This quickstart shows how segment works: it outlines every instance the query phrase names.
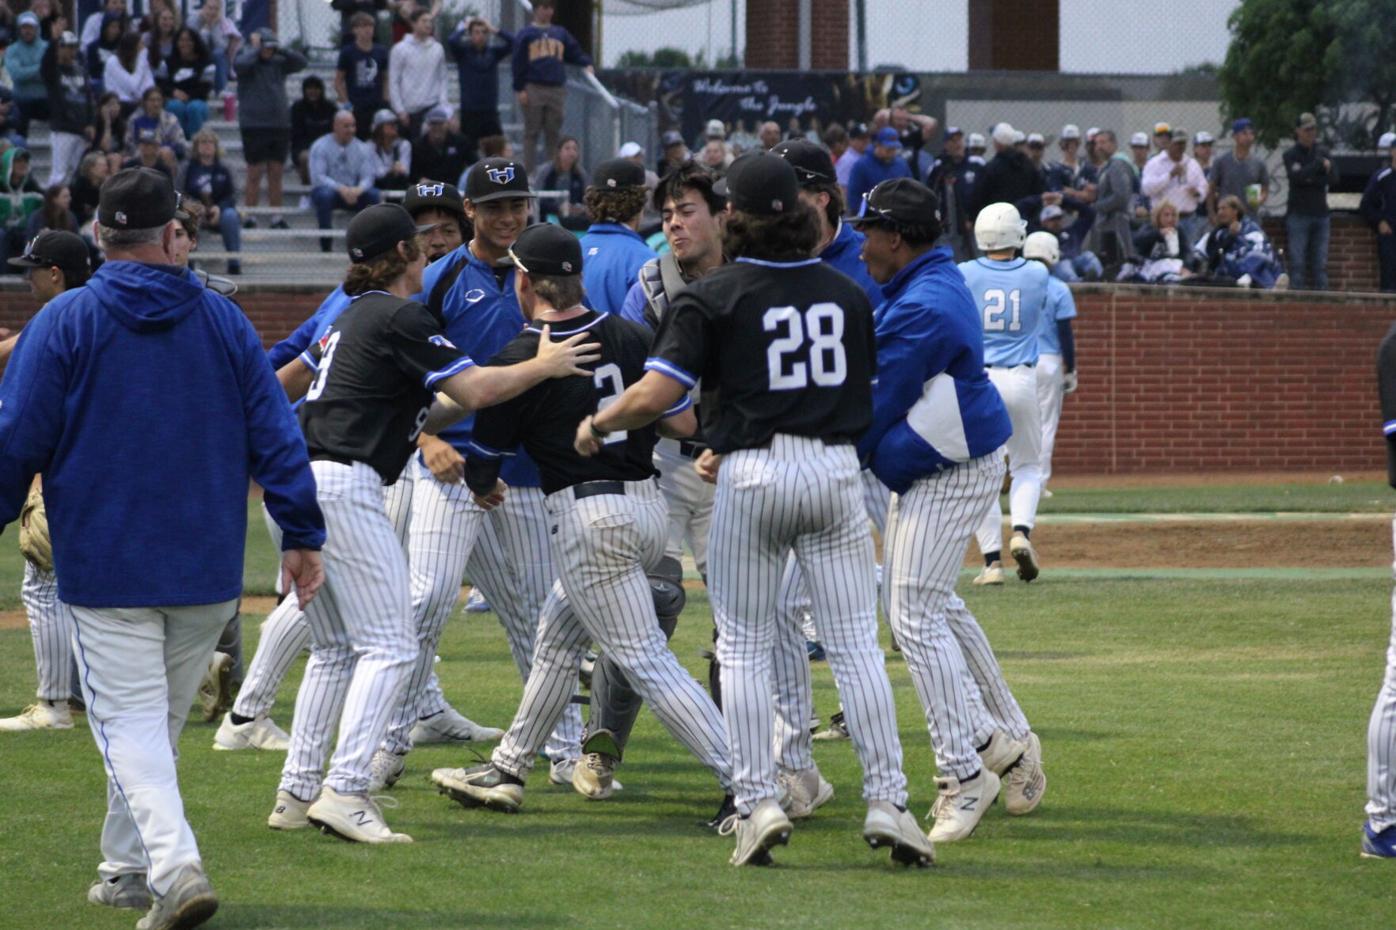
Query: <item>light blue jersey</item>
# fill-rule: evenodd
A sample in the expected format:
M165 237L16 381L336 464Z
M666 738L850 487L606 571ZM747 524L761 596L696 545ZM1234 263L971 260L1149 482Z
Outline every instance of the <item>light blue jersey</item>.
M1038 351L1040 355L1062 355L1062 350L1057 324L1060 320L1076 318L1077 314L1074 298L1068 285L1054 276L1050 276L1048 283L1047 311L1042 315L1042 327L1039 333Z
M1035 363L1039 355L1039 336L1046 311L1050 273L1042 263L1018 258L1005 261L980 258L958 265L980 311L984 334L984 360L987 367L1010 367Z

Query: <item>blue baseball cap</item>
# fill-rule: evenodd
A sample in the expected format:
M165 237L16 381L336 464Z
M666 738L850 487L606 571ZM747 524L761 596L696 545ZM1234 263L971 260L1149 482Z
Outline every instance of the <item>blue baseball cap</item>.
M886 126L879 130L874 141L876 145L891 149L898 150L902 148L899 133L894 127Z
M1253 124L1251 119L1242 117L1233 121L1231 129L1233 134L1252 128Z

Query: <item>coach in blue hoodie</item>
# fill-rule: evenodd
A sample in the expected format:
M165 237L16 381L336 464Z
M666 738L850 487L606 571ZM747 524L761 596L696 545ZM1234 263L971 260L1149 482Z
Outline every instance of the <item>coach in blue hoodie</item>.
M250 323L238 307L173 262L176 196L166 176L139 167L117 173L102 187L98 216L100 241L109 259L86 285L49 302L24 329L0 386L0 526L16 519L33 476L42 471L60 596L74 610L76 650L88 716L107 773L109 806L101 842L103 861L88 900L117 907L151 907L150 926L196 926L218 907L179 797L173 748L222 628L235 613L241 592L249 480L261 484L270 513L283 529L283 575L308 602L323 579L318 552L326 536L303 439Z
M603 162L597 167L583 198L593 222L581 240L583 255L583 284L591 309L604 313L619 313L631 286L636 284L639 269L656 255L637 231L648 196L643 167L628 159L617 158Z

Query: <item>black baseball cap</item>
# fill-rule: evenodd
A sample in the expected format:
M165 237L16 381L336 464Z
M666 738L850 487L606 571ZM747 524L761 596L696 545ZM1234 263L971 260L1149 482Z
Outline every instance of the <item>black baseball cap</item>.
M428 225L419 227L405 208L398 204L379 203L362 210L350 222L346 232L346 248L352 263L361 263L373 260L395 249L398 243L412 239L419 233L435 227Z
M143 167L122 169L107 179L100 187L98 217L100 225L115 229L147 229L162 226L175 217L179 199L168 176L162 172Z
M469 169L466 181L465 199L477 204L503 199L532 198L536 196L530 190L527 174L522 164L510 159L495 157L482 160Z
M526 228L518 237L508 251L508 258L524 273L551 276L563 276L580 275L582 270L582 251L580 241L576 235L560 226L549 223L537 223Z
M625 158L617 158L602 162L594 170L590 186L598 190L615 190L630 187L644 187L646 183L645 167Z
M831 155L825 148L807 140L800 139L782 142L773 147L770 152L786 160L795 170L798 182L802 186L810 186L822 183L837 183L837 177Z
M459 190L452 184L424 179L408 187L403 203L404 208L414 219L420 212L430 209L435 209L458 215L464 215L464 204Z
M939 199L934 191L917 181L907 178L897 178L881 182L866 194L858 216L846 219L850 224L881 222L901 227L926 226L938 220L940 207Z
M779 215L793 208L798 200L798 182L794 168L784 158L761 152L744 155L733 162L726 175L713 186L714 193L727 198L734 210L759 215Z
M23 256L8 259L8 263L13 266L29 268L45 268L57 266L63 271L65 282L68 288L78 287L85 283L91 274L90 252L82 237L69 231L49 229L40 233L26 245Z

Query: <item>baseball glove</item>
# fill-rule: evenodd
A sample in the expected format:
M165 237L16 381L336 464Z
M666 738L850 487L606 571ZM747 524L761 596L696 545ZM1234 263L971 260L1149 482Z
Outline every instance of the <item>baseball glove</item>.
M53 568L52 548L45 508L41 490L37 486L30 491L21 512L19 538L19 548L24 557L37 568L46 572L52 572Z

